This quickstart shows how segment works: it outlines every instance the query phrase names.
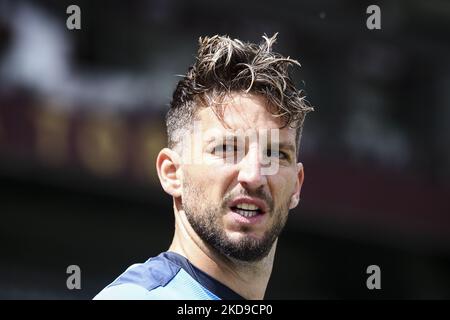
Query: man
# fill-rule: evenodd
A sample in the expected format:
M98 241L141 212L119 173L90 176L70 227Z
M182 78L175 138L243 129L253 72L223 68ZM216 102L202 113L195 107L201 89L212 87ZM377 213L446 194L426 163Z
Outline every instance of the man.
M263 299L271 273L278 238L287 220L289 210L297 206L304 177L303 165L296 159L305 114L313 109L305 102L302 91L296 89L288 73L289 66L299 63L272 51L272 46L276 39L276 34L271 38L265 37L260 46L220 36L200 38L197 60L177 86L166 119L168 134L168 147L160 151L155 164L163 190L172 196L175 216L175 231L173 241L168 251L141 264L131 266L118 278L95 297L95 299Z

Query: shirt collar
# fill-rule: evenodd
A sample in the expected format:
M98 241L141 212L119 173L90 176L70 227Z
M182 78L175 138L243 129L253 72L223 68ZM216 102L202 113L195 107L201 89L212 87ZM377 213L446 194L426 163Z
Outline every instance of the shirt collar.
M219 297L224 300L245 300L244 298L226 286L203 271L194 266L188 259L177 253L168 251L160 254L165 258L176 264L182 268L193 278L203 286L213 293Z

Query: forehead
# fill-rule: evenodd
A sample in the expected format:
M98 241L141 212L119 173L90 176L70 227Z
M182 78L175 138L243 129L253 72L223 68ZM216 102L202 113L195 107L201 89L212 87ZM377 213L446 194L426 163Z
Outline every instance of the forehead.
M221 131L223 133L246 132L250 130L254 130L258 131L262 130L279 129L280 140L295 140L295 130L289 126L282 128L283 124L281 119L273 115L269 110L268 102L263 97L253 94L237 93L233 93L222 102L215 110L211 107L203 108L199 110L197 117L202 123L202 131L206 131L212 129Z

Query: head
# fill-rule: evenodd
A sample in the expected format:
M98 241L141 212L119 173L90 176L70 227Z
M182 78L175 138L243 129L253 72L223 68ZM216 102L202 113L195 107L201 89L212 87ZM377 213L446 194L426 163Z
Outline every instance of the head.
M297 61L271 51L276 38L275 34L272 38L264 37L264 41L259 45L219 36L200 38L197 59L177 85L166 119L168 138L168 148L163 149L158 156L157 167L160 180L165 191L172 195L181 221L187 224L186 228L213 250L226 257L242 261L257 261L267 256L286 223L289 210L297 206L304 177L303 165L297 160L303 124L306 114L313 109L307 105L302 91L295 88L289 73L289 66L299 65Z

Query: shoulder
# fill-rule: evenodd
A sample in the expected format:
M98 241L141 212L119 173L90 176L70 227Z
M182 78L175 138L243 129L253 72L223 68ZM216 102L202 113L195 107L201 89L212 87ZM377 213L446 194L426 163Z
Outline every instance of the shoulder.
M113 286L109 286L104 289L93 298L93 300L146 300L151 298L148 295L149 291L144 288L140 286L135 284L129 283L130 284L125 284Z
M144 263L140 264L135 264L131 266L107 287L111 287L126 284L136 284L148 290L152 290L157 287L164 286L175 277L181 268L161 254L148 260Z
M156 257L149 259L145 263L132 265L121 275L97 295L93 299L98 300L130 299L134 300L147 299L219 299L217 297L202 286L185 271L182 267L168 259L164 253Z
M149 292L156 288L166 286L176 275L181 268L161 255L148 259L145 263L135 264L129 267L116 279L98 294L94 298L95 300L100 299L149 299Z

